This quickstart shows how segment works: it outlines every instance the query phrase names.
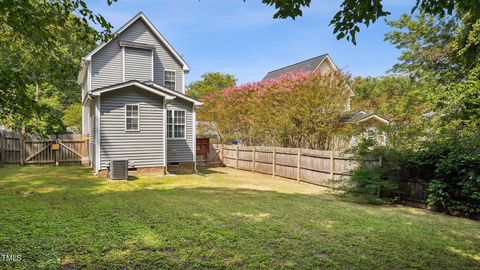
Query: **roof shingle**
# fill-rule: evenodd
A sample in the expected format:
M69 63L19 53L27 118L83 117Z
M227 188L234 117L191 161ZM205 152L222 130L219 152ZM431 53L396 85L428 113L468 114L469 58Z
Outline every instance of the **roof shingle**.
M327 56L329 54L324 54L319 56L306 60L287 66L279 69L268 72L264 78L261 80L266 80L276 78L282 75L289 73L294 73L302 71L314 71L322 62Z

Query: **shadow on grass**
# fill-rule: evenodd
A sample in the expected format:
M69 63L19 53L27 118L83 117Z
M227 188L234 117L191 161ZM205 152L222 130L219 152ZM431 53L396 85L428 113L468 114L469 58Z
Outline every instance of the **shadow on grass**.
M389 268L400 269L421 268L464 269L478 267L480 263L480 245L472 236L480 233L479 223L458 219L446 219L442 216L418 214L401 208L361 205L335 200L328 194L294 194L255 189L218 187L178 187L166 188L154 185L164 178L153 181L111 182L91 177L82 169L74 170L73 176L63 174L69 171L57 170L45 172L41 170L26 177L23 168L15 172L0 172L0 228L0 251L22 255L23 260L14 266L20 268L62 268L74 269L85 268L110 269L129 268L140 269L163 268L293 268L302 269L325 268ZM26 190L49 190L27 198L15 193ZM130 190L120 189L139 184Z

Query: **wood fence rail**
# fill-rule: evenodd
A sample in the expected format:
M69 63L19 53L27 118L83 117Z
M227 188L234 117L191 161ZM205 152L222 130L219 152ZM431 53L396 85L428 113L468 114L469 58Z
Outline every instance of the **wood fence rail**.
M327 151L304 149L276 147L256 146L222 145L214 146L220 149L219 157L227 167L261 173L284 177L314 184L325 186L331 186L333 180L340 180L348 177L351 170L356 166L356 162L352 160L351 156L345 154L341 151Z
M22 140L14 134L0 134L0 165L7 164L30 164L47 165L51 164L60 165L89 165L88 153L89 149L89 137L84 135L73 135L69 134L63 135L54 135L44 139L34 139Z

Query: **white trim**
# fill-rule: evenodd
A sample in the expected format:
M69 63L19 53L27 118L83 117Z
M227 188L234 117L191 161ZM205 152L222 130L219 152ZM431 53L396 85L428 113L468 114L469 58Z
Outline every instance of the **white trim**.
M173 48L168 42L158 31L149 20L142 12L140 12L131 19L114 33L114 35L119 35L132 24L139 19L142 19L147 26L154 34L167 48L172 54L183 66L183 70L189 72L190 68L186 62L183 59ZM100 45L84 57L87 60L91 60L91 57L100 50L107 44L113 40L113 39Z
M196 152L196 110L195 105L192 105L192 119L193 125L192 123L193 129L193 139L192 137L193 145L193 157L194 167L194 171L197 172Z
M182 75L182 94L185 94L185 72L183 72Z
M87 92L90 91L91 91L92 87L91 89L92 81L92 65L91 61L89 61L88 70L88 78L87 76L88 83L87 81L88 87Z
M117 43L119 43L119 46L124 47L134 48L138 49L151 50L155 50L155 45L151 44L141 43L128 41L124 40L121 40Z
M357 122L363 122L368 120L372 118L374 118L388 125L389 124L391 123L387 120L377 115L373 114L374 115L371 115L366 118L360 120Z
M176 91L177 87L176 78L176 70L168 69L164 69L163 78L163 84L165 88L169 89L171 88L166 87L166 74L167 70L169 72L173 72L174 74L174 82L173 80L175 88L176 89L170 89ZM169 82L171 82L170 79Z
M151 54L151 66L152 64L151 73L151 81L154 81L154 52L152 49Z
M141 109L140 103L136 103L134 104L125 104L124 107L124 130L126 133L131 132L139 132L140 130L140 107ZM127 106L137 106L137 118L136 116L137 122L137 129L127 129L127 111ZM130 116L129 118L136 118L131 116Z
M95 134L96 132L95 139L96 161L95 170L96 174L101 168L100 152L101 138L101 134L100 130L101 124L101 114L100 110L101 110L100 98L99 96L95 105Z
M194 99L184 95L180 93L167 88L163 86L157 84L153 82L147 82L147 84L152 86L153 87L180 98L191 102L194 103L195 106L200 106L204 104Z
M176 97L168 95L167 95L149 86L143 84L137 81L131 81L129 82L120 84L108 87L103 88L93 91L89 92L91 96L100 96L102 93L120 89L125 87L132 86L136 86L147 91L151 92L155 94L163 97L168 100L172 100Z
M122 55L122 82L125 82L125 73L126 75L125 68L125 47L122 47L121 51Z
M175 111L183 111L184 113L184 118L185 116L183 127L184 125L184 136L182 137L174 137L168 138L168 120L167 121L166 127L167 129L167 140L186 140L187 126L187 111L184 109L176 108L172 108L174 109L167 109L167 115L166 113L167 120L168 118L168 111L172 111L172 136L174 136L175 132Z

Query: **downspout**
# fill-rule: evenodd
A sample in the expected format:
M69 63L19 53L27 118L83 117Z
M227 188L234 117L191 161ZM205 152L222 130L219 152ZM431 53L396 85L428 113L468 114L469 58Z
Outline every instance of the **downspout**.
M168 99L167 101L164 97L163 102L163 142L164 156L164 160L165 174L167 174L168 176L169 173L167 169L168 168L167 164L167 107Z
M193 150L194 172L197 173L197 165L196 148L196 108L194 104L192 106L192 115L193 121L192 119L193 125L192 123L193 129Z

